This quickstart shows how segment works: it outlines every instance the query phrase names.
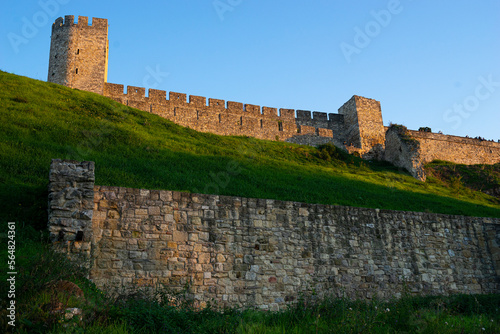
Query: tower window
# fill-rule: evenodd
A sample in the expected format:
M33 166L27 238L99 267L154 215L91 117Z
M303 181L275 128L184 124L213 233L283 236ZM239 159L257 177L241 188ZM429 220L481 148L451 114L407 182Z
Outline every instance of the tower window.
M57 54L53 57L57 59Z
M75 74L78 74L78 68L76 68Z
M76 54L79 54L79 50L78 48Z
M56 75L54 74L56 73L52 73L52 76Z

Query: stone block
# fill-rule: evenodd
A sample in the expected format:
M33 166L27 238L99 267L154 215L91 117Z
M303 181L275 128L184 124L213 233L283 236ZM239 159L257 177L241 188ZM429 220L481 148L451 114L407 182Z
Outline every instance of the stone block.
M199 253L198 256L198 263L203 264L211 263L210 262L210 253Z
M176 242L184 242L188 241L188 233L183 231L173 231L173 241Z
M245 279L248 280L253 281L257 279L257 273L249 271L245 273Z
M299 208L299 216L307 216L309 215L309 211L305 208Z
M159 206L152 206L148 207L148 213L149 215L158 216L161 214L161 211Z
M148 214L148 210L146 209L135 209L135 215L138 216L147 216Z

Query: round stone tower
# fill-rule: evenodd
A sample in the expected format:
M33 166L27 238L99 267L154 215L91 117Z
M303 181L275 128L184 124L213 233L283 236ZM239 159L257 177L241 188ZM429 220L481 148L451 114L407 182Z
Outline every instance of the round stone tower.
M92 18L92 24L88 25L88 17L78 16L78 23L74 24L74 15L69 15L64 18L58 17L52 27L50 54L49 64L48 81L51 82L82 90L103 94L103 87L107 79L108 53L108 26L107 19Z

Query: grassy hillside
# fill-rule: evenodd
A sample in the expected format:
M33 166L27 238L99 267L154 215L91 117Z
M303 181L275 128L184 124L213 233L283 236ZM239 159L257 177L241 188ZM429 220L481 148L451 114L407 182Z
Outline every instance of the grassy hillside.
M498 199L483 193L464 188L460 191L437 180L421 183L389 164L365 162L341 153L331 147L319 149L280 142L265 141L242 137L225 137L193 131L151 114L127 107L101 96L6 73L0 72L0 201L0 219L21 222L41 228L47 223L47 186L50 161L54 158L96 161L96 184L173 190L333 204L400 210L426 211L453 214L500 217L500 205Z
M466 188L476 191L480 191L500 199L500 163L493 165L464 165L443 161L436 161L427 165L426 170L427 175L444 185L456 188L459 192L464 190Z

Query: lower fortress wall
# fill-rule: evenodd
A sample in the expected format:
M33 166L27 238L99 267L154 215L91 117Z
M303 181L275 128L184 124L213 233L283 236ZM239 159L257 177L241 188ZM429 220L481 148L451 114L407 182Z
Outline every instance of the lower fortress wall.
M188 283L192 298L200 305L214 299L221 305L253 307L276 310L281 309L300 295L314 292L321 296L329 294L363 298L399 296L405 287L412 293L435 294L440 293L498 293L500 286L500 219L458 216L413 212L403 212L354 207L321 205L275 200L196 194L173 191L136 189L93 185L93 195L89 189L94 179L94 162L84 162L52 160L49 190L49 231L55 244L65 248L73 255L86 254L91 256L91 279L100 287L130 290L162 284L180 290Z

